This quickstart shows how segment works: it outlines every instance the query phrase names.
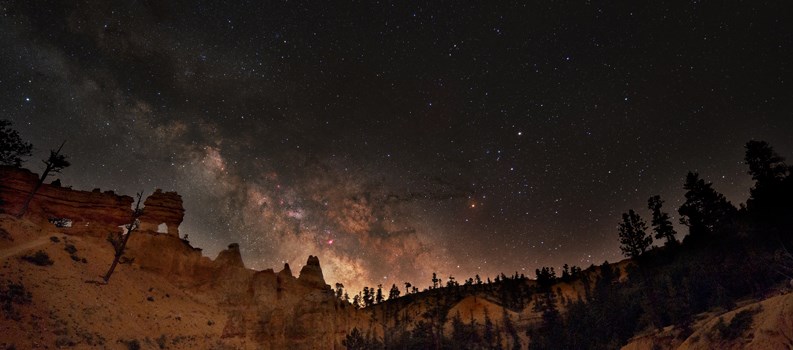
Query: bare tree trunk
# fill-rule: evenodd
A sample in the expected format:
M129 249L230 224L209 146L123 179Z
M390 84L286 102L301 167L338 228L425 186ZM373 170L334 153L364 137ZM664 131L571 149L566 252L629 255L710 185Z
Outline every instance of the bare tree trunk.
M32 190L28 195L23 205L20 210L16 215L16 218L21 218L26 212L35 194L43 183L47 175L48 175L49 169L47 168L37 183Z
M55 170L56 172L60 170L61 166L55 161L60 153L65 143L65 140L56 152L52 153L49 159L45 161L46 167L39 180L33 189L29 194L26 199L22 207L18 213L17 212L16 218L21 218L26 212L32 199L47 177L51 171ZM68 163L65 165L68 166Z
M142 196L142 192L137 194L138 199L135 210L133 211L130 223L126 226L127 232L123 239L119 242L111 241L114 247L115 253L114 259L109 269L103 278L106 285L119 262L120 258L122 257L127 243L132 233L137 227L137 221L142 213L140 206Z

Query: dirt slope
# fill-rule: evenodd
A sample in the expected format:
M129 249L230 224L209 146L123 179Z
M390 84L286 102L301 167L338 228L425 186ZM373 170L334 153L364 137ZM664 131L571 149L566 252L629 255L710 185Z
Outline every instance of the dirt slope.
M720 313L713 312L701 315L693 326L693 333L687 336L678 329L668 327L658 332L637 337L624 347L623 350L653 349L704 349L793 349L793 293L786 289L782 294L758 301L749 302L745 305L726 312Z
M213 300L199 294L191 294L154 274L142 271L134 265L124 264L119 266L108 285L85 282L100 280L113 258L109 243L94 238L68 236L45 230L32 241L14 240L15 244L1 249L0 290L7 291L11 284L21 284L30 295L30 301L26 303L7 303L13 309L0 317L0 349L14 345L17 349L68 347L79 349L127 349L129 344L136 343L143 349L159 349L222 348L226 345L241 346L230 340L219 340L226 317ZM39 266L20 258L33 255L41 249L52 261L52 265Z

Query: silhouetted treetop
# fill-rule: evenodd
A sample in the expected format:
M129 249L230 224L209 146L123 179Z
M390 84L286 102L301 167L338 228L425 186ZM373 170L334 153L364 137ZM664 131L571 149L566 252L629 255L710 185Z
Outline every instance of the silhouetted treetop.
M780 219L789 221L789 217L793 214L793 179L789 176L791 169L784 162L784 158L778 155L766 141L749 141L746 145L745 162L749 167L748 172L755 181L755 185L750 189L750 197L747 201L747 209L756 219L767 220L778 223Z
M652 213L652 219L651 223L655 232L655 239L666 239L666 244L670 244L677 242L675 238L676 231L675 231L668 213L660 211L664 202L659 195L648 198L648 207Z
M624 255L631 258L635 258L643 254L649 248L652 243L652 238L647 232L647 227L645 221L634 210L630 210L622 215L622 221L619 225L620 248Z
M29 157L31 155L32 145L22 140L17 131L11 128L12 123L7 120L0 119L0 164L20 167L24 160L23 158Z
M687 192L685 194L686 201L681 206L678 211L681 216L680 222L688 226L692 237L717 233L726 227L732 221L737 210L726 198L724 195L716 191L712 187L712 183L707 183L702 179L699 178L699 174L695 172L688 172L684 188Z
M759 185L774 183L780 181L786 177L788 172L788 168L784 162L784 158L778 155L768 143L764 141L753 141L746 142L745 163L750 167L748 172L757 183Z

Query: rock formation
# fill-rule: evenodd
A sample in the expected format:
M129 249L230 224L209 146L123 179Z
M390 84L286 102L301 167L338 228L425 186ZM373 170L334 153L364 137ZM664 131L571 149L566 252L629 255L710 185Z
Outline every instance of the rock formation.
M157 232L159 225L165 224L169 235L179 237L179 233L178 228L183 220L184 214L182 199L180 195L175 192L164 192L160 189L158 189L144 201L144 212L140 218L140 229L143 230Z
M101 192L98 188L91 191L74 190L69 187L62 187L57 180L52 184L43 184L32 199L26 217L33 221L54 222L65 233L80 235L86 235L104 238L111 232L117 232L130 221L134 201L132 197L124 195L118 195L111 191ZM178 227L183 220L184 212L181 196L174 192L165 192L158 189L144 201L144 213L140 218L140 231L157 232L159 224L166 224L168 235L179 237ZM38 181L38 176L29 170L0 165L0 211L14 215L22 206L27 196Z
M228 246L228 249L220 252L216 258L214 262L219 268L229 267L238 268L245 268L239 248L239 246L237 243L233 243Z
M318 257L313 256L309 256L306 264L302 268L299 276L298 281L307 286L315 288L320 289L330 288L330 285L326 285L320 265Z
M193 286L204 285L215 279L216 267L210 258L203 256L200 249L193 248L185 241L170 235L154 234L144 231L135 231L130 238L125 255L130 258L134 258L134 263L145 270L157 273L185 286Z
M34 196L26 213L28 219L46 224L48 220L60 222L59 227L66 233L95 236L104 238L111 232L118 232L121 226L128 223L131 217L133 198L129 196L117 195L111 191L102 192L98 189L91 191L80 191L69 188L47 184L43 184ZM38 181L38 176L28 170L4 166L0 166L0 210L6 213L15 214L19 211L28 195Z
M224 306L228 311L228 317L223 329L223 337L232 338L253 339L257 341L259 348L270 349L292 348L299 349L330 349L341 348L341 341L349 330L347 329L354 309L336 299L329 286L325 284L318 257L310 256L306 264L301 270L299 279L294 277L288 264L284 264L284 269L277 273L270 269L256 272L238 265L237 259L239 250L236 245L230 245L229 249L220 253L215 261L217 268L222 270L213 284Z

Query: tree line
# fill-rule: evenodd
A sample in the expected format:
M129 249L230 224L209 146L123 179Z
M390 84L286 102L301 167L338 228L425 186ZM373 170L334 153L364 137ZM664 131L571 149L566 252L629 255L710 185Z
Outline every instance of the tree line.
M715 309L731 310L738 300L749 297L763 297L772 289L793 279L793 168L765 141L750 141L745 144L744 164L754 182L745 205L734 206L697 172L688 172L683 183L685 201L677 209L679 221L688 231L683 240L679 239L670 214L664 208L665 200L656 195L647 198L648 223L639 211L630 209L622 215L616 231L621 251L630 259L624 271L607 262L597 267L593 265L582 272L578 267L564 267L559 277L551 266L536 269L534 287L527 287L525 275L499 276L498 283L476 279L442 289L436 276L422 294L427 311L408 330L406 318L393 323L382 338L356 330L350 333L344 343L349 349L507 349L592 349L618 349L639 332L672 326L673 332L683 339L691 334L696 314ZM534 311L541 315L540 321L527 329L519 329L506 318L498 327L489 314L483 323L447 312L464 296L484 292L500 301L502 312L509 309L520 310L533 303ZM577 299L565 298L555 286L559 281L580 280L584 288L584 295ZM722 333L734 338L740 335L741 330L730 329ZM521 332L529 338L529 344L521 344L516 332ZM442 325L451 320L452 334L444 334ZM373 305L378 303L378 289L374 289ZM407 293L394 301L414 297ZM663 242L662 246L653 246L654 242ZM391 317L400 317L397 310Z

